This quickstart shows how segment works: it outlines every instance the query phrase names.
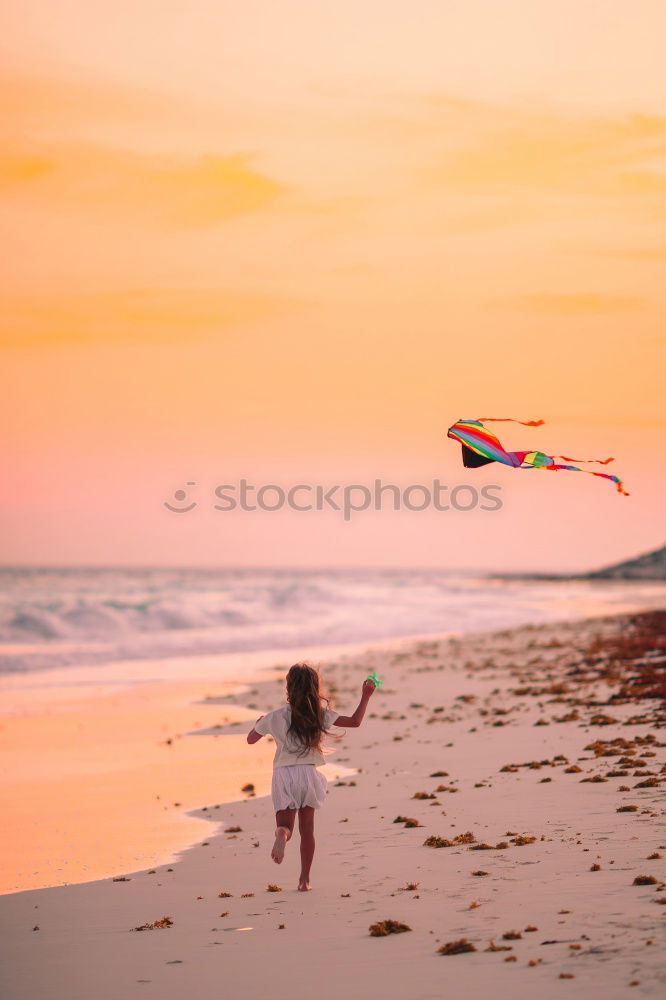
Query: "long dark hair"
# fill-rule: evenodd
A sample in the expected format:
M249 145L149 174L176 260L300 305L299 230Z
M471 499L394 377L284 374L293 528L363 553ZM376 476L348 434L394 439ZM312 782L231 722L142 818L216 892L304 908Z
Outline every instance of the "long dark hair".
M291 721L287 732L302 745L302 749L298 751L299 755L305 755L308 751L321 749L322 736L327 731L325 727L323 700L328 704L328 699L320 693L318 671L307 663L298 663L290 667L286 678L288 699L291 710Z

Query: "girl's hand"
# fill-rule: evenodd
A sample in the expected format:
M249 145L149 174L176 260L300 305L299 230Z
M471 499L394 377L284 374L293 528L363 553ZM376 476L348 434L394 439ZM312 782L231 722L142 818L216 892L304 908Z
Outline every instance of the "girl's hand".
M376 686L373 681L367 679L363 682L362 689L362 696L367 698L371 696L376 690Z

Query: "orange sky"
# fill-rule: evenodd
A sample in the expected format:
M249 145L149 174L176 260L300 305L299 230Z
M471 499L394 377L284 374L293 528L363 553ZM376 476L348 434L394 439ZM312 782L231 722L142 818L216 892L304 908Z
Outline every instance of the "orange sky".
M0 44L3 62L0 191L8 257L3 268L1 417L6 431L2 504L4 562L427 565L478 568L584 568L663 543L663 324L666 203L666 128L662 60L666 8L661 1L516 0L315 2L103 2L22 0L5 5ZM426 481L501 483L505 505L500 514L364 514L348 525L333 515L222 515L211 510L211 489L241 475L258 482ZM445 428L457 418L492 415L547 419L545 428L503 430L507 446L602 458L612 454L632 496L622 499L607 483L585 476L463 470ZM190 518L168 515L161 502L187 480L197 481L201 506Z

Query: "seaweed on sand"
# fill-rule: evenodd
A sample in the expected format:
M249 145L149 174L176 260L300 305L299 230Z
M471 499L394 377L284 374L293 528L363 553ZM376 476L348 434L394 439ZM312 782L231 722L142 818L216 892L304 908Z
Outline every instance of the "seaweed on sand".
M402 922L393 920L383 920L371 925L369 929L370 936L377 937L387 936L391 934L398 934L410 931L413 929Z
M457 940L448 942L440 946L437 950L438 954L445 955L454 955L464 953L477 951L476 946L465 938L462 938Z

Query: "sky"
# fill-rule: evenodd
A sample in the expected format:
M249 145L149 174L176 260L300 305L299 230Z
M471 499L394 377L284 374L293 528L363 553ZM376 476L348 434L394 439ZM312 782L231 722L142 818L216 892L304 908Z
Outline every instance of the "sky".
M92 565L437 566L454 569L585 570L663 545L664 319L666 244L666 102L663 62L666 10L662 0L424 0L183 2L138 0L8 0L0 19L0 204L5 248L0 339L5 471L0 493L3 563ZM243 479L259 484L428 484L497 484L503 498L501 511L362 511L347 522L335 511L216 511L215 486ZM543 428L496 424L508 448L595 458L611 457L631 496L623 497L603 480L571 473L550 475L499 468L465 470L445 429L458 418L545 419ZM198 504L191 513L172 513L164 507L181 488Z

